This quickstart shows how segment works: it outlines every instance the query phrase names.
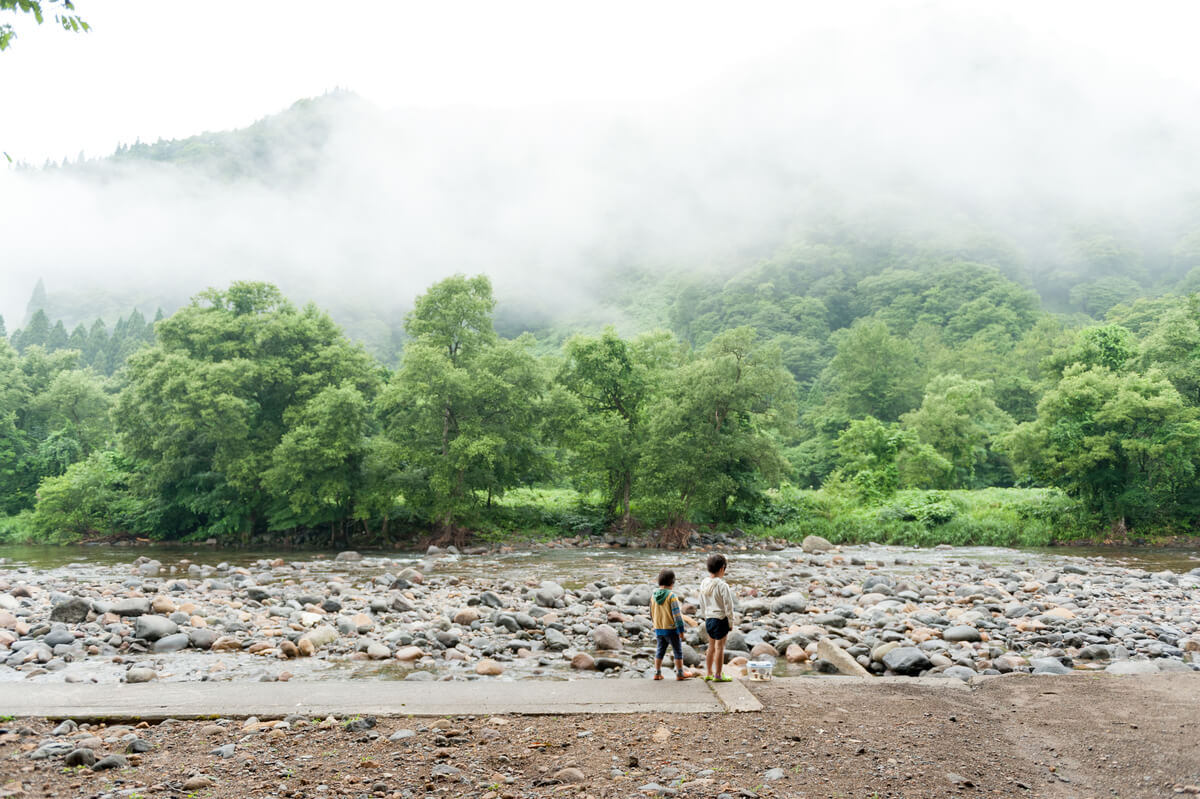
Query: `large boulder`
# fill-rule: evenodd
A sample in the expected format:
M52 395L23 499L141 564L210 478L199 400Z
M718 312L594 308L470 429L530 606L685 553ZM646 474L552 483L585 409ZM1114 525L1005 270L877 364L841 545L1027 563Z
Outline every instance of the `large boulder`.
M811 535L804 538L801 545L803 551L810 554L821 553L834 549L834 545L826 539L819 536Z
M807 609L807 601L805 597L796 591L777 598L770 604L770 611L775 614L792 613L804 613Z
M601 624L593 628L590 634L597 650L617 650L621 649L621 641L615 630L610 626L606 624Z
M652 599L652 588L642 585L633 587L624 597L624 604L631 606L641 606L648 607ZM617 599L621 599L620 594Z
M839 673L850 676L863 677L873 676L847 652L839 647L827 638L823 638L818 641L817 648L817 656L833 665Z
M71 624L81 623L85 621L91 608L91 603L79 597L72 597L52 607L49 619L54 622L63 622Z
M127 617L134 617L151 613L151 604L149 599L140 597L133 597L120 600L112 604L108 611L118 616Z
M559 651L567 649L569 645L569 641L564 633L552 627L547 627L544 633L545 644L547 649L553 651Z
M158 638L154 643L152 648L155 653L164 653L180 651L188 647L190 643L190 639L187 633L178 632ZM152 617L141 617L144 618L154 618Z
M163 616L153 615L141 615L136 618L134 629L134 637L150 641L157 641L162 638L174 635L179 631L178 624Z
M883 658L883 663L888 669L897 674L911 676L916 675L932 666L931 662L924 652L915 647L908 646L906 647L898 647L886 653Z

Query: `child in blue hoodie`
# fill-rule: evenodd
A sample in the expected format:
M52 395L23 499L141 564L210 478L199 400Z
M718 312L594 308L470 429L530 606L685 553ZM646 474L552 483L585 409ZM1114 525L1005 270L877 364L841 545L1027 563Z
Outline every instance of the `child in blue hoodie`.
M668 643L672 647L677 680L684 680L694 676L685 669L682 650L682 635L685 629L679 602L671 589L675 582L674 570L664 569L658 577L659 588L654 592L651 604L651 614L655 629L657 645L654 680L662 680L661 667Z

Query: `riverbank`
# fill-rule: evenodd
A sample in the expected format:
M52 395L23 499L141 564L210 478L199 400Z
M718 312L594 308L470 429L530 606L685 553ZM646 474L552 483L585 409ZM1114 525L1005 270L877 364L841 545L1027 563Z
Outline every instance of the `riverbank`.
M795 679L748 685L765 707L761 713L522 716L461 715L437 718L349 716L236 719L78 727L33 718L0 722L0 759L7 775L0 789L32 796L147 797L193 795L216 799L329 796L406 798L415 794L480 798L676 796L681 797L944 797L970 794L1062 799L1090 796L1159 797L1200 791L1200 675L1131 676L1085 675L1051 679L1014 675L951 691L931 684ZM64 754L43 759L30 757L47 743L77 752L72 763L121 756L125 766L109 770L63 766Z
M839 544L880 543L901 546L978 546L1035 547L1077 545L1200 547L1200 537L1189 530L1163 526L1115 533L1109 524L1085 514L1078 503L1055 489L992 488L972 490L905 490L872 502L822 489L798 489L788 486L764 492L755 506L738 521L721 523L697 522L690 544L702 546L741 536L798 543L813 534ZM634 546L655 546L657 534L650 524L631 534L616 534L595 505L597 498L564 488L521 488L511 490L464 522L468 546L490 548L505 546L532 547L577 542L587 546L618 540ZM293 549L297 551L345 548L404 550L423 549L433 539L427 527L395 523L385 538L380 532L331 540L328 531L291 531L184 542L167 535L154 539L117 535L80 542L57 538L46 543L85 543L122 546L150 546L165 543L247 549ZM41 544L27 516L0 517L0 544Z
M474 680L597 678L644 679L650 672L654 642L648 607L654 577L661 567L675 568L685 613L694 622L703 552L567 548L467 554L433 549L421 557L341 553L336 556L209 562L205 552L61 564L0 564L0 681L112 683L149 681L337 679ZM1152 672L1192 669L1200 658L1200 564L1184 555L1152 570L1112 560L1003 549L836 547L814 538L804 548L724 549L730 556L729 580L737 595L740 616L726 648L732 671L751 658L774 657L778 675L842 671L967 679L976 674L1021 672L1054 673L1077 669ZM696 667L706 642L701 624L686 631L685 660ZM112 559L135 554L110 551Z

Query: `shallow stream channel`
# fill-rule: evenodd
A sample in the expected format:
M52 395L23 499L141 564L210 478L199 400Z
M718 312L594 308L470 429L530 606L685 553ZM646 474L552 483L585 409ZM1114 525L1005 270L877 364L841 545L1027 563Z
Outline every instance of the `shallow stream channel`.
M615 548L538 548L522 551L395 553L229 551L201 547L28 547L0 546L0 681L126 682L200 680L384 680L645 678L652 669L654 638L648 607L655 577L663 568L674 568L685 617L695 621L706 552ZM968 679L975 674L1105 669L1119 673L1200 669L1200 553L1184 550L1059 548L1042 550L860 546L816 550L745 543L726 551L739 614L726 648L735 674L744 660L773 658L775 675L846 673L853 662L869 673ZM686 630L685 660L702 671L704 636L702 623Z

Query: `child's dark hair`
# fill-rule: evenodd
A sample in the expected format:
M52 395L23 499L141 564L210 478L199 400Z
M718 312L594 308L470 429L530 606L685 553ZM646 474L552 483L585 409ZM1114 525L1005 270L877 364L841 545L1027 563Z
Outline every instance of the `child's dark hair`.
M674 585L675 581L675 574L673 570L669 569L663 569L658 576L658 585L664 587L670 587Z
M711 574L716 574L727 565L727 561L724 555L718 553L714 553L708 557L706 565L707 565L707 571Z

